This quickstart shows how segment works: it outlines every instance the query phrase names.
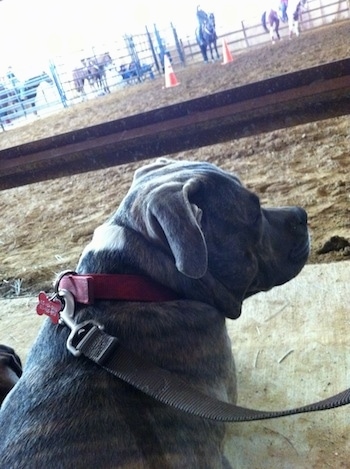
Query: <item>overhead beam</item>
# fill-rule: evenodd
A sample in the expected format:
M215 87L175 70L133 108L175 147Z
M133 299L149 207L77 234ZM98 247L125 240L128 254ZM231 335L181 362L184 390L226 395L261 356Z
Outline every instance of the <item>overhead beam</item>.
M0 151L0 190L41 181L109 167L135 161L205 146L328 118L350 114L350 59L343 60L280 76L210 95L106 123L43 139Z

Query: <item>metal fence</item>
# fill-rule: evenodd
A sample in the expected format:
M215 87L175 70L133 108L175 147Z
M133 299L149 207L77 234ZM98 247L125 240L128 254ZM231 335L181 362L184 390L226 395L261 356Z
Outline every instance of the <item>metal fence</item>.
M159 30L155 25L151 30L146 27L145 33L135 35L129 34L114 42L79 51L71 55L52 57L48 63L46 72L32 77L23 83L16 78L15 70L9 69L7 75L0 78L0 129L5 130L24 123L39 116L48 115L87 99L93 99L103 94L115 91L126 86L134 86L146 80L153 80L163 75L164 54L168 55L174 67L183 67L191 63L202 61L202 56L194 35L179 39L175 25L171 24L169 28ZM301 26L302 30L313 29L332 22L350 18L349 0L309 0L307 8L302 17ZM261 26L261 19L258 17L249 21L243 21L234 29L229 31L216 28L220 39L224 39L233 53L271 41ZM287 26L282 24L281 35L288 35ZM106 61L100 65L101 59Z

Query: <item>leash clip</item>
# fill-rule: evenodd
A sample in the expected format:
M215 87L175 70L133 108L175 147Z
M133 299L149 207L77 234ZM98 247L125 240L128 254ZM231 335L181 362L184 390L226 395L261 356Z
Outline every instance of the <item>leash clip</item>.
M71 329L71 331L67 340L67 349L76 357L80 356L82 353L80 349L98 330L103 330L103 325L94 320L88 320L78 323L74 320L75 304L74 296L67 290L62 289L57 292L58 296L64 304L64 307L60 313L59 325L65 325Z

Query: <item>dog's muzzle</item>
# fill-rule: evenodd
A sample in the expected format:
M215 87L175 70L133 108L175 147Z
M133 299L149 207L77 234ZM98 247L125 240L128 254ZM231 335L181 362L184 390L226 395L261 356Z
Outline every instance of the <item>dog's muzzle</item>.
M246 297L258 292L269 290L275 286L284 284L296 276L303 268L308 258L310 247L306 211L299 207L284 207L280 208L271 208L262 210L263 216L263 230L260 249L257 252L257 260L259 267L255 278L247 292Z
M310 248L310 238L307 223L308 220L306 211L300 207L290 207L289 212L286 216L287 230L292 234L293 238L294 245L291 249L289 253L289 260L292 262L300 263L304 264L309 256Z
M305 263L309 254L309 234L307 224L307 214L305 210L300 207L287 207L263 209L263 213L265 218L268 223L265 227L267 237L270 238L272 248L276 255L283 258L287 261L295 263Z

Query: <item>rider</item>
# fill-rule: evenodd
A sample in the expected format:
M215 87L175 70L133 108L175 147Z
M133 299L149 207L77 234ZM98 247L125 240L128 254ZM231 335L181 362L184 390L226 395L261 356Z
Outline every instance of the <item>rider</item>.
M280 18L283 22L287 22L288 20L287 10L288 4L288 0L281 0L280 7Z
M202 28L204 24L208 21L208 14L202 9L200 5L198 5L197 8L197 13L196 11L198 21L199 23L199 29L198 27L199 32L199 36L202 42L204 42L204 40L202 32Z
M199 26L202 26L208 19L208 14L203 10L202 10L200 5L198 5L197 8L197 18L199 22Z

